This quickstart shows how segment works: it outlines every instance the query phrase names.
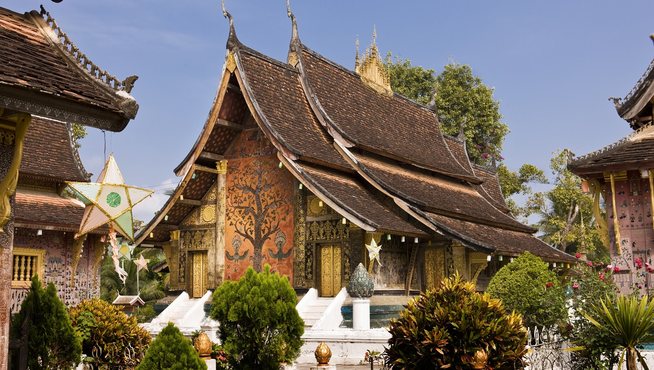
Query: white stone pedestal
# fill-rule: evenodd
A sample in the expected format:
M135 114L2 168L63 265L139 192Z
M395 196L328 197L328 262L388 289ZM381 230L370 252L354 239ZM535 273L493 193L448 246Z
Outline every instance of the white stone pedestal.
M337 369L335 365L317 365L309 368L311 369L309 370L335 370Z
M353 330L366 330L370 329L370 298L352 298L353 312Z

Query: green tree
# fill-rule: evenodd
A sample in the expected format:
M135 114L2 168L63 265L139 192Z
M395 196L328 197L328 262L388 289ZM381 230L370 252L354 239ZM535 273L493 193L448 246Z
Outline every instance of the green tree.
M412 66L409 59L401 59L397 57L393 58L389 51L384 63L389 72L392 89L397 93L409 98L421 104L426 105L430 103L434 96L436 85L436 79L433 69L425 69L419 66Z
M571 318L569 329L565 336L576 346L571 354L571 361L570 365L572 370L601 369L610 369L612 364L616 363L615 346L610 335L606 332L597 330L595 326L585 319L584 314L600 304L601 299L607 297L611 300L615 300L618 291L610 271L604 271L602 264L597 264L589 261L585 264L578 264L571 269L569 283L572 289L573 293L569 301L571 303L569 311Z
M22 334L27 333L28 369L49 369L72 368L79 362L82 348L79 337L75 333L65 307L58 297L55 287L51 282L44 291L36 274L32 279L30 290L22 304L20 312L12 318L11 335L13 340L19 340L24 339ZM18 366L19 357L15 356L11 366Z
M165 369L170 370L196 370L207 369L207 365L199 356L189 339L184 337L177 327L173 323L169 323L161 332L151 344L147 351L145 356L142 361L136 369L139 370L161 370Z
M81 146L80 141L82 139L86 137L87 136L87 132L85 126L82 125L77 123L73 123L72 126L72 137L75 148L79 148Z
M527 353L527 330L523 327L521 316L516 313L507 313L501 301L475 291L475 285L470 282L464 282L458 275L442 282L440 287L422 294L409 302L406 309L400 314L400 318L391 321L389 330L391 336L386 354L388 364L394 369L524 369L522 358Z
M581 179L567 169L567 164L574 155L569 149L555 152L550 164L554 180L552 190L533 194L528 201L527 207L541 217L536 225L542 233L543 240L561 250L573 253L577 251L587 252L597 258L604 258L608 252L602 247L601 237L595 226L595 219L593 215L593 200L589 195L582 193Z
M548 269L548 264L538 257L526 252L512 262L502 267L493 277L490 281L487 289L487 293L503 302L508 311L515 311L523 315L525 324L529 327L550 327L567 320L564 290L556 274Z
M211 317L220 322L219 337L235 368L248 370L252 369L267 370L278 369L281 363L294 361L299 354L302 343L301 337L304 331L304 324L295 307L298 299L287 278L270 271L270 266L266 265L263 272L257 273L251 267L238 282L228 281L222 284L213 295L212 302Z
M618 296L615 300L608 298L601 300L599 305L594 306L589 312L585 313L584 317L609 339L618 349L622 349L618 368L622 368L623 363L626 355L627 370L636 370L639 362L646 369L648 368L638 348L641 344L654 342L654 302L646 295L641 298L633 296Z
M502 159L501 154L504 138L509 131L508 126L501 121L502 117L499 110L499 102L493 98L493 90L484 84L480 78L474 75L470 66L466 65L453 63L445 66L443 71L436 77L436 93L434 97L436 111L444 131L451 135L457 134L462 128L466 138L468 154L472 162L480 164L488 164Z
M523 164L516 173L512 171L503 163L498 166L497 171L498 178L503 195L509 208L514 216L519 216L528 217L532 210L526 206L520 206L512 197L515 195L521 195L529 197L533 195L533 191L530 185L532 183L546 184L548 181L543 171L532 164Z

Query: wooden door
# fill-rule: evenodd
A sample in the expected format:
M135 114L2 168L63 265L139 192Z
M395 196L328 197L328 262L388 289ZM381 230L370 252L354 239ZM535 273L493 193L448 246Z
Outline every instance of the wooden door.
M321 278L320 295L324 297L333 297L341 290L341 249L340 245L325 245L320 248L321 274Z
M191 298L199 298L203 296L206 292L208 283L208 273L207 264L208 260L206 250L201 252L195 252L191 254L192 258L192 275Z

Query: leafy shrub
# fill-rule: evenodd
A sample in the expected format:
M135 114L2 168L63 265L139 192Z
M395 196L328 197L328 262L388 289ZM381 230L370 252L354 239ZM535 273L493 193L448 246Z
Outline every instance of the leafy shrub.
M27 329L28 368L35 369L49 369L72 368L80 361L81 347L80 340L74 331L64 305L57 296L56 288L52 283L44 290L36 274L32 279L30 290L22 304L20 312L12 318L11 333L12 340L21 340L23 336L23 328ZM18 351L16 352L11 366L18 366Z
M438 369L442 368L461 369L520 369L524 367L522 358L526 352L527 332L523 326L521 316L516 313L507 314L500 300L492 298L487 294L476 293L474 283L463 281L458 275L442 282L440 287L422 294L408 303L407 308L401 313L400 318L391 321L389 330L392 336L389 340L389 347L386 351L387 362L395 369Z
M486 292L493 297L501 300L508 311L514 310L522 315L526 326L531 328L535 326L548 327L564 322L566 318L565 295L563 288L556 274L548 269L548 264L535 255L526 252L500 269L490 281Z
M99 365L106 365L113 369L121 369L135 367L143 357L150 342L150 334L138 325L135 317L128 316L117 307L100 299L89 299L70 309L70 314L73 325L82 338L82 350L85 355L91 357L92 361Z
M263 272L257 273L251 267L238 282L229 281L220 286L213 295L211 317L219 321L219 337L233 367L239 369L278 369L282 362L292 362L299 354L302 343L301 336L304 331L304 325L295 308L297 298L286 277L282 277L277 273L271 273L270 266L266 265Z
M201 359L191 343L191 341L183 336L179 329L169 322L168 324L155 339L150 346L143 360L137 368L137 370L158 370L162 369L179 370L185 370L208 369L205 361Z
M570 283L572 294L570 301L571 322L567 334L568 339L576 346L576 350L571 353L571 370L578 370L610 368L610 364L617 362L615 354L615 346L612 342L612 336L605 332L597 330L595 326L585 319L583 314L600 305L601 299L615 300L617 290L610 271L602 271L601 266L595 266L591 261L587 264L580 264L570 270Z

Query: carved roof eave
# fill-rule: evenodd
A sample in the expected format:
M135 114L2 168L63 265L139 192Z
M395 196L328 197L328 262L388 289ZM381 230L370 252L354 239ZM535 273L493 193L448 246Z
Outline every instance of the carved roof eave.
M41 6L41 12L33 11L26 13L26 17L30 18L49 42L53 45L66 62L70 66L83 78L91 82L111 100L114 102L116 110L128 121L135 118L138 108L136 101L130 94L137 76L131 76L122 81L96 65L70 41L69 37L58 27L55 21L45 9Z
M302 50L306 50L308 52L348 73L358 76L355 72L350 71L315 52L302 43L298 39L291 43L290 49L297 59L296 67L300 73L300 81L307 100L319 121L329 134L334 140L347 148L355 147L371 153L380 155L403 162L421 169L424 169L440 173L446 176L462 180L467 181L473 184L481 184L483 181L476 177L442 171L410 161L405 158L398 158L387 152L378 148L373 148L357 143L343 130L333 120L322 106L318 97L308 80L307 74L303 65ZM398 94L392 94L395 96L404 99L408 102L416 105L422 109L428 110L434 117L434 125L439 123L433 111L410 100ZM443 144L449 150L442 136Z
M220 83L207 118L201 132L193 146L179 165L174 169L174 173L178 176L183 176L191 167L200 156L214 128L219 116L220 109L227 91L227 89L232 71L229 71L228 66L231 50L227 50L222 70Z
M374 187L394 200L397 205L425 225L435 230L438 230L431 221L422 214L413 211L420 205L427 208L432 208L428 205L422 204L412 196L403 193L391 187L383 185L381 180L367 170L358 160L355 154L348 149L335 142L335 147L360 175L369 183ZM450 217L494 227L499 227L508 230L532 233L538 231L530 227L524 225L520 228L504 224L500 225L496 224L492 224L466 215L445 213L439 210L433 210L434 212ZM480 196L482 201L486 202L498 211L505 214L482 196Z
M192 180L193 174L195 172L193 164L190 169L186 173L182 179L166 202L162 207L148 223L148 224L136 233L134 245L138 245L144 242L160 223L165 220L166 215L173 207L180 198L189 182Z
M95 106L71 100L65 97L54 95L46 91L42 91L29 88L20 88L0 83L0 107L65 122L75 122L83 125L114 132L119 132L123 130L131 119L118 112L111 111Z
M628 121L635 119L638 115L654 96L654 60L652 60L649 65L646 71L625 98L613 100L617 111L620 117Z
M81 177L85 179L90 182L92 174L87 172L80 158L78 149L75 145L75 141L73 135L73 125L70 123L65 123L68 135L69 145L76 167Z

